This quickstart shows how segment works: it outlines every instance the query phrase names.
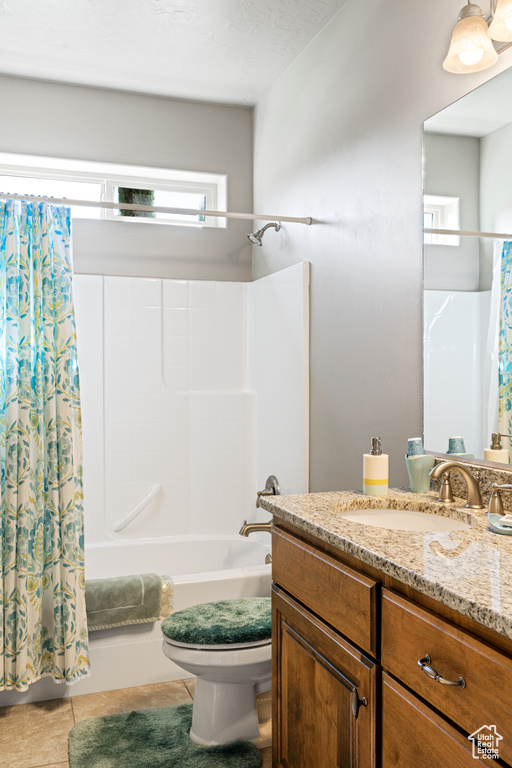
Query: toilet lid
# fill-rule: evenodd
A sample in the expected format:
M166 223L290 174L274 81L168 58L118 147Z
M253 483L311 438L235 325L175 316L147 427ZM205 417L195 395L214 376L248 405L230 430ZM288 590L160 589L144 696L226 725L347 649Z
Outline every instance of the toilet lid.
M269 643L271 638L271 598L249 597L196 605L171 614L162 623L162 632L168 640L177 645L200 647L247 647Z

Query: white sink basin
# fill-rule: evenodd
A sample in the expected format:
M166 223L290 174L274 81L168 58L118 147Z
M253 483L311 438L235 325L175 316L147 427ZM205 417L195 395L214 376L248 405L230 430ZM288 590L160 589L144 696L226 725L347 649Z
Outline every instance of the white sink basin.
M353 509L341 512L341 516L350 521L369 526L393 530L424 532L455 531L465 530L471 527L471 523L465 522L459 519L442 515L403 509L392 509L380 507L376 508Z

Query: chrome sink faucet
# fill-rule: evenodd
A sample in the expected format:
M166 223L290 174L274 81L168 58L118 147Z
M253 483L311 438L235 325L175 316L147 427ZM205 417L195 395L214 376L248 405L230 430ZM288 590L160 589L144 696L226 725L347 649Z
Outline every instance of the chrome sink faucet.
M467 490L467 499L466 508L477 509L484 509L485 507L482 500L478 481L469 469L465 465L455 461L443 461L432 469L430 473L431 478L435 480L443 479L447 472L451 470L456 470L463 476L466 482ZM447 476L441 484L440 490L439 501L446 502L453 502L454 500Z

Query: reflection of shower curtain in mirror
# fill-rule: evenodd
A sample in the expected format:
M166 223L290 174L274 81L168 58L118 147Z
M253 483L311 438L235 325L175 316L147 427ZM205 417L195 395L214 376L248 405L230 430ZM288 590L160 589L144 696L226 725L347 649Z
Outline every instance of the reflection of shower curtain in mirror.
M501 297L500 320L499 356L499 431L504 434L512 435L512 241L505 241L503 245L501 260Z
M81 415L73 305L69 207L8 201L0 203L0 572L0 689L24 690L37 679L48 676L58 681L72 682L89 673L84 589Z

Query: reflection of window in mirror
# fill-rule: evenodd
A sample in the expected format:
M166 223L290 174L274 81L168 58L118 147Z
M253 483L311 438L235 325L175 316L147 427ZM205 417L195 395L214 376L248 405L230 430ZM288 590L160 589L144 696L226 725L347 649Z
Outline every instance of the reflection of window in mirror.
M433 211L424 211L423 212L423 228L426 229L437 228ZM432 240L433 236L432 233L428 233L424 232L423 236L423 240L424 244L432 244Z
M425 194L424 197L424 228L444 229L455 230L460 228L460 197ZM425 233L424 238L424 243L434 245L460 246L460 237L455 235L443 235L439 234ZM427 220L432 223L425 223Z

